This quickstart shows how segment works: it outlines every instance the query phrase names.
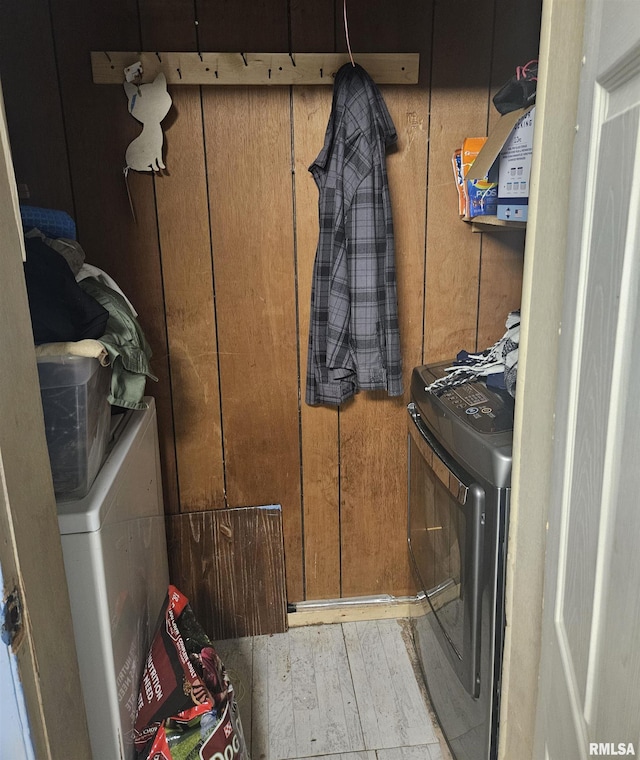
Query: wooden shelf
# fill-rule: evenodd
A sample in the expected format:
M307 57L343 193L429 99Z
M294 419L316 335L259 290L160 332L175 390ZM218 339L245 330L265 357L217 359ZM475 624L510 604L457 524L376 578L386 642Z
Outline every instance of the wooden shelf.
M471 224L472 232L496 232L520 229L526 229L526 222L516 221L511 221L499 219L495 216L480 216L472 218L462 217L463 221Z

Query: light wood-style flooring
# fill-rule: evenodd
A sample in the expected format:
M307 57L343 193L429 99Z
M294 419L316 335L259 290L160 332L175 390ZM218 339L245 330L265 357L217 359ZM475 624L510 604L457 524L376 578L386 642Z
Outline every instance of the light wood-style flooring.
M406 620L379 620L293 628L286 633L216 642L216 647L226 667L237 694L245 736L252 760L299 760L305 758L320 760L451 760L431 714L426 695L416 676L416 660Z

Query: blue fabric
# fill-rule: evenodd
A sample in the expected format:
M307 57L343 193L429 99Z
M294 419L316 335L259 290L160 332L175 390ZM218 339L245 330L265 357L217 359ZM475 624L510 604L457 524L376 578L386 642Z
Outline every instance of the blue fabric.
M54 238L62 237L75 240L76 238L76 224L72 217L67 213L63 211L32 206L24 205L20 204L20 210L23 227L25 231L36 228L43 232L47 237Z

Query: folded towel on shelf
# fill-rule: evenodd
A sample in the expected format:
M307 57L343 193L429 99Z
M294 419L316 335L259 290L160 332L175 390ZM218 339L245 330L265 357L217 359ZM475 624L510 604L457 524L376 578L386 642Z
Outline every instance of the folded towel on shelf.
M85 339L79 341L57 342L41 344L35 347L35 352L37 357L71 355L97 359L102 366L108 366L110 362L107 351L104 346L100 341L92 339Z

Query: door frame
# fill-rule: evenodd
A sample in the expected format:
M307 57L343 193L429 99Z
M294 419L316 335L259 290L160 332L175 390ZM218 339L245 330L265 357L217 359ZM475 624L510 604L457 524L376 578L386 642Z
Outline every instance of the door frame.
M543 0L542 17L529 216L526 237L513 452L512 492L507 559L506 620L499 744L499 760L529 760L533 754L541 645L547 514L550 497L558 370L557 358L562 317L572 166L584 32L585 0Z
M28 303L22 263L24 251L17 195L2 95L0 85L0 281L2 285L0 304L0 504L0 562L4 583L2 604L12 592L21 600L21 629L11 644L11 654L16 658L29 719L31 739L38 760L85 760L92 757L81 689L52 480L48 456Z

